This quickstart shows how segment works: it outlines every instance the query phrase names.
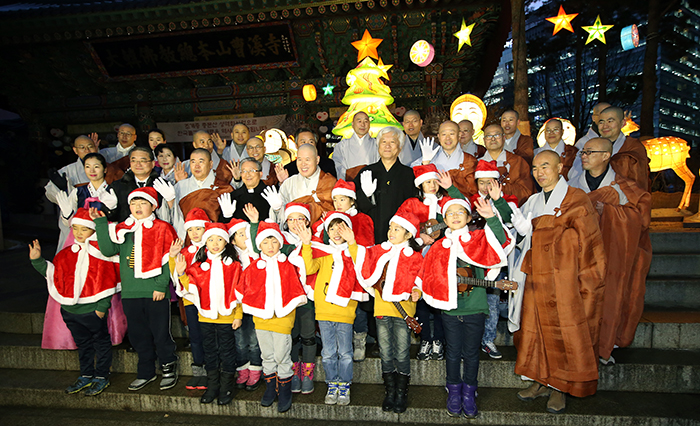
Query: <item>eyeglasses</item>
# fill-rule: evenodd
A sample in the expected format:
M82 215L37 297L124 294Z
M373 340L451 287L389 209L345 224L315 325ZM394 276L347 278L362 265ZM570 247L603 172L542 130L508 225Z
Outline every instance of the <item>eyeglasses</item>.
M585 156L583 155L589 156L594 153L603 153L608 151L585 150L582 150L578 152L579 157L580 156Z
M549 134L553 134L558 133L562 131L562 129L546 129L545 132Z
M126 132L119 132L118 135L128 137L133 136L133 134Z
M465 216L467 213L468 212L461 210L460 210L453 212L449 212L445 214L445 217L461 216Z
M504 135L505 134L496 134L492 135L484 135L484 139L488 139L495 140L500 137Z
M244 174L251 174L258 173L261 171L259 170L241 170L241 173Z
M146 164L151 162L154 160L144 160L142 159L138 160L134 159L130 159L130 163L135 164Z

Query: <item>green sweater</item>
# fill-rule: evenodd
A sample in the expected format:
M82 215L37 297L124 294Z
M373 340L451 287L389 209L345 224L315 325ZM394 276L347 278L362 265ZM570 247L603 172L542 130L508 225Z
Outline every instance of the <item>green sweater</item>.
M164 292L167 299L170 299L169 286L169 264L162 265L162 270L160 275L150 278L135 278L133 269L129 267L129 258L134 244L133 239L133 233L129 233L125 234L125 241L121 244L114 243L109 236L108 223L106 216L95 219L97 239L101 253L106 256L111 256L119 254L120 263L121 291L122 299L146 298L151 299L154 291Z
M111 305L111 295L96 302L72 305L61 305L64 310L73 314L84 314L96 311L106 313ZM41 257L40 258L31 260L32 265L42 276L46 277L47 267L47 261Z
M443 311L446 315L459 316L472 315L482 313L489 315L489 310L486 292L486 288L474 286L471 292L458 293L458 305L456 309L447 311ZM506 236L501 224L497 216L486 219L487 226L493 231L498 240L502 245L506 240ZM469 264L457 258L457 267L463 267L470 266L474 272L474 277L480 279L484 279L484 269Z

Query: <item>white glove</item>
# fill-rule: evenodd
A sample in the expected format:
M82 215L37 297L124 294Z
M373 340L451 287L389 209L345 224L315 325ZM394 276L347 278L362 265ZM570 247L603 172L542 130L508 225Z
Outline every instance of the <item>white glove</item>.
M118 203L118 199L113 189L108 190L110 191L106 191L100 195L100 201L107 209L112 210L116 207Z
M236 210L236 201L231 199L231 193L225 193L216 198L221 208L222 214L225 218L231 218Z
M158 178L153 182L153 187L163 198L167 202L174 200L176 196L174 186L169 182L162 178Z
M515 229L520 235L525 236L532 231L532 226L531 222L532 218L532 212L528 213L527 217L524 217L520 210L516 208L513 212L511 219L511 223Z
M370 170L366 170L360 175L360 179L361 187L363 191L368 198L372 196L376 190L377 186L377 180L372 178L372 174Z
M422 155L422 163L429 163L435 156L438 152L440 148L439 146L435 147L434 142L434 138L430 137L431 138L426 138L420 142L420 147Z
M283 202L281 197L277 190L275 186L269 186L263 191L262 196L268 203L272 209L276 211L282 208Z
M70 218L74 211L76 211L77 199L77 190L74 188L70 195L63 191L59 191L56 195L56 201L61 211L61 215L66 219Z

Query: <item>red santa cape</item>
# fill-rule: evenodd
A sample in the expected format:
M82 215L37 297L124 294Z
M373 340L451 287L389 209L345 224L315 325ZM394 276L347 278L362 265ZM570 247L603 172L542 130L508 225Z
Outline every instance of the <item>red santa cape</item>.
M447 230L445 237L433 244L425 257L422 268L416 278L416 282L423 293L423 297L427 304L436 308L444 310L452 310L457 308L458 285L456 273L457 258L471 265L488 269L486 279L495 279L501 267L507 265L507 252L511 250L515 242L506 231L506 240L503 244L499 243L494 233L488 226L483 229L469 232L467 226L455 231Z
M382 300L390 302L408 301L415 286L415 281L423 262L423 256L419 253L412 250L408 245L408 241L395 245L387 241L370 248L359 247L355 267L357 278L363 287L371 294L376 294L371 288L381 279L385 266L387 271L381 296Z
M220 316L230 316L237 304L235 289L241 274L241 264L228 257L222 261L220 253L216 255L207 252L207 260L196 263L187 268L186 273L189 278L189 286L185 289L178 279L175 290L178 295L185 298L193 303L204 318L216 319Z
M374 224L371 218L367 215L358 211L355 207L353 207L344 212L349 216L352 223L352 228L355 235L356 241L359 246L364 246L369 247L375 245L374 236ZM323 244L324 224L323 220L319 220L312 225L312 229L314 240Z
M333 257L333 268L325 297L325 301L339 306L346 307L351 299L360 302L369 301L369 295L358 281L355 272L355 266L347 244L337 245L331 243L328 245L312 241L311 245L315 252L313 257L320 257L329 255ZM312 288L308 295L309 299L314 300L314 293ZM358 246L358 254L360 249L364 247Z
M98 249L95 233L83 243L76 242L70 246L63 249L54 257L53 262L47 262L46 280L50 296L60 304L65 305L71 305L93 303L110 296L120 291L119 256L104 257Z
M147 218L137 221L132 215L123 222L116 225L110 223L109 230L111 240L118 244L124 244L126 233L134 233L134 277L141 279L151 278L160 275L162 266L168 263L170 246L177 237L175 230L170 224L158 219L153 214Z

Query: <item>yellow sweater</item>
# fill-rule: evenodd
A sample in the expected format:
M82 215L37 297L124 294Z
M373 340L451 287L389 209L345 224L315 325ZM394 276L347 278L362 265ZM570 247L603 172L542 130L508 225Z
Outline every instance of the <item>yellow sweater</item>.
M235 319L243 319L243 312L241 306L239 302L234 309L231 315L224 316L220 315L217 316L217 319L212 319L204 317L198 312L198 318L199 322L213 323L220 324L232 324ZM180 282L187 291L189 288L189 278L186 274L178 278ZM185 304L193 304L192 302L187 300L188 299L183 298L183 302L189 302ZM170 264L173 264L173 259L170 257ZM171 271L175 270L171 266Z
M386 316L403 318L392 302L388 302L383 300L379 291L375 289L374 313L375 317ZM409 300L400 302L400 303L408 315L415 316L416 307L416 303Z
M296 309L282 318L275 316L269 319L262 319L253 315L253 319L256 330L264 330L291 335L295 320Z
M328 302L325 299L327 288L327 284L331 278L333 265L334 261L332 255L328 255L314 259L312 256L312 250L310 245L303 245L302 250L302 256L304 260L307 274L311 275L318 272L314 293L315 318L319 321L328 321L353 324L355 319L355 313L358 302L351 299L346 307L339 306ZM354 244L349 246L349 251L354 262L356 259L358 245Z

